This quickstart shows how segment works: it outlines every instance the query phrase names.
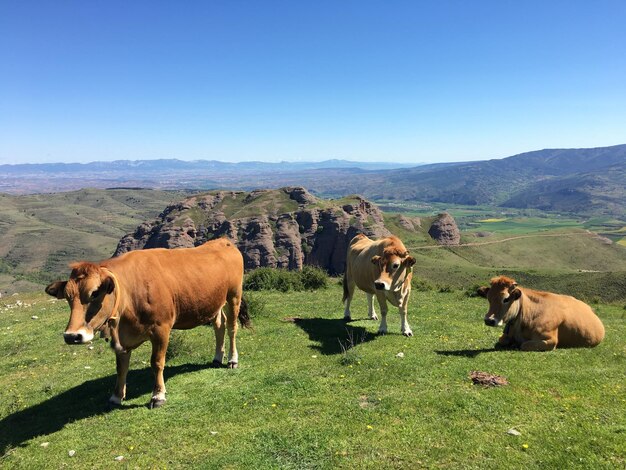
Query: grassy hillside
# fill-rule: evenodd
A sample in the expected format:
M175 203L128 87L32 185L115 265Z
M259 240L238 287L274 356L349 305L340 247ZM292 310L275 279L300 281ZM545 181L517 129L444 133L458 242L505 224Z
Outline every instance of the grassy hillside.
M416 232L407 231L398 224L398 215L386 215L385 222L392 232L398 234L417 261L414 267L415 285L424 289L447 290L464 289L486 283L491 277L501 274L509 275L528 287L544 290L551 290L590 300L599 299L609 302L620 302L626 300L626 251L623 244L615 243L609 244L595 233L581 228L581 224L572 219L560 218L507 217L486 219L483 214L465 213L462 209L457 218L472 229L462 232L461 247L439 247L426 234L433 217L421 217L422 227ZM474 236L478 232L484 232L488 229L489 236L481 237ZM463 220L469 216L470 220L480 221L473 224ZM617 229L611 232L620 237L622 232ZM587 221L593 225L601 221Z
M129 189L103 190L86 189L64 193L42 194L18 197L0 194L0 284L0 290L22 290L35 287L33 283L47 282L55 273L65 272L68 262L79 259L102 259L111 256L120 238L144 221L154 218L170 203L184 197L186 193L178 192Z
M618 243L608 245L585 230L597 231L617 242L624 238L624 222L607 218L586 219L566 217L539 211L515 210L502 211L495 208L439 205L386 203L385 210L402 210L409 216L421 216L421 225L415 232L402 227L397 213L386 212L385 224L392 232L401 237L418 261L415 267L416 277L427 287L438 289L458 289L484 282L494 275L506 272L541 289L553 288L558 291L608 301L626 300L626 247ZM144 190L83 190L75 192L13 197L0 194L0 291L10 292L42 289L41 285L67 273L67 263L79 259L99 260L111 256L120 238L146 220L151 220L169 204L185 197L183 193ZM245 194L234 192L232 196L225 198L217 209L231 216L257 215L261 213L277 213L297 208L297 203L281 192L259 192L255 199L244 202ZM434 214L444 209L451 211L462 230L462 242L465 246L450 248L438 247L427 234ZM352 197L333 201L319 200L315 207L324 208L328 204L356 203Z
M107 411L106 403L114 384L114 356L102 340L94 341L93 348L63 345L60 335L68 319L67 303L38 296L14 297L0 301L0 435L1 466L5 468L107 468L119 465L130 468L373 468L551 468L610 469L626 467L624 377L626 362L626 315L622 306L593 305L606 327L606 340L595 349L559 350L545 354L492 350L500 331L483 326L486 300L457 293L415 292L408 312L415 338L400 336L398 314L390 315L390 333L377 337L377 322L367 321L365 295L356 294L352 313L357 320L346 326L342 321L341 288L337 284L325 291L283 294L272 292L255 293L258 301L266 303L264 314L254 318L254 330L242 330L239 338L240 370L210 369L214 340L211 328L177 332L165 371L169 402L161 409L147 410L152 384L147 345L134 352L128 379L128 399L120 410ZM492 389L473 385L467 376L473 369L501 375L509 379L510 385ZM506 434L511 427L522 433L518 436Z

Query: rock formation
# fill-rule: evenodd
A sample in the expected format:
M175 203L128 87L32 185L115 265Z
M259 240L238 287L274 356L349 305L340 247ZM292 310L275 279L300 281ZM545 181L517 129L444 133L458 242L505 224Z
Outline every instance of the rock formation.
M121 238L114 256L137 249L162 247L166 248L193 247L220 236L226 236L235 241L243 254L246 270L262 266L301 269L304 264L315 265L325 269L333 275L344 271L346 250L350 240L359 232L375 238L391 234L385 227L382 212L373 204L358 196L353 196L331 201L316 198L302 187L287 187L277 190L257 190L249 193L237 191L216 191L191 197L167 207L155 222L141 224L133 233Z
M460 242L460 232L454 219L449 213L440 213L434 221L429 229L428 233L438 244L450 246L458 245Z

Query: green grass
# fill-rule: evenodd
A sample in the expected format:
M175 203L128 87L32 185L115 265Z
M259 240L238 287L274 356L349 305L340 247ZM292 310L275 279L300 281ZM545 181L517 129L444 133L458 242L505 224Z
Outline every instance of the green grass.
M67 272L67 262L81 259L98 260L111 257L121 237L135 230L138 225L147 220L152 220L171 202L182 199L186 193L179 191L162 191L122 189L108 190L85 189L63 193L11 196L0 193L0 269L6 276L0 279L0 291L17 292L37 288L37 284L49 282L60 273Z
M400 336L397 312L389 316L390 334L377 337L377 322L367 321L365 295L357 294L353 306L354 323L342 323L341 288L335 283L326 291L290 293L258 292L253 295L265 303L264 315L253 319L254 330L239 330L240 370L210 369L214 341L212 329L204 327L177 333L177 352L166 365L167 403L162 409L147 410L153 380L148 368L149 348L146 344L133 353L128 381L128 399L123 408L109 411L105 407L114 383L114 356L102 339L94 342L92 351L85 346L67 347L60 338L69 314L66 303L38 295L2 298L0 307L0 441L4 455L0 461L2 468L110 467L120 465L135 468L445 468L623 468L626 464L626 407L624 373L626 366L626 311L623 305L593 305L607 328L606 340L595 349L559 350L549 353L524 353L491 349L500 332L481 324L487 306L483 298L469 298L462 293L414 292L409 312L414 338ZM467 375L474 369L507 376L510 386L486 389L472 385ZM511 436L505 432L514 426L522 436ZM125 456L120 464L113 460L119 455Z

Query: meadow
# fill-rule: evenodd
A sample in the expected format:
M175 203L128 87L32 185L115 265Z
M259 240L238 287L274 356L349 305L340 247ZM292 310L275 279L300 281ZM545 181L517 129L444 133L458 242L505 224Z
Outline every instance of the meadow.
M408 315L415 336L409 339L399 334L399 317L394 311L389 317L390 334L377 336L378 323L366 319L365 295L357 293L353 306L354 323L342 322L341 288L335 280L328 289L300 292L265 291L249 293L255 305L252 330L239 330L240 369L210 369L214 340L212 328L203 327L173 334L165 375L169 398L163 409L147 410L153 380L148 366L150 346L144 345L133 353L128 381L128 398L121 408L109 410L106 403L114 384L115 357L103 340L76 347L64 345L61 335L69 316L67 304L39 294L4 297L0 301L0 465L4 468L186 468L495 468L623 468L626 464L626 408L624 371L626 367L626 310L623 303L592 304L608 331L604 342L596 348L533 353L492 349L501 331L482 325L487 303L460 290L414 292ZM468 377L473 369L507 377L509 385L490 388L474 385ZM507 434L513 428L521 435Z

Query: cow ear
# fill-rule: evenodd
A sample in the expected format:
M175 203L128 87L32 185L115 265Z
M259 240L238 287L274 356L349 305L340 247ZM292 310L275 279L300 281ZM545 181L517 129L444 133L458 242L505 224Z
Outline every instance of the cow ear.
M65 296L65 288L67 284L67 281L57 281L50 284L45 288L45 292L49 295L58 299L63 299Z
M107 294L111 294L114 291L115 287L115 283L109 272L105 271L104 273L101 273L101 284L98 290L104 290Z
M490 288L487 286L481 286L483 287L479 287L476 292L479 296L486 298Z
M409 267L413 266L416 262L415 258L411 257L412 256L408 256L403 260L403 264L404 264L408 267Z
M518 299L520 298L522 293L520 289L518 288L516 288L510 292L508 299L509 301L513 301Z
M374 264L378 264L380 262L381 256L376 255L371 258L371 262Z
M107 294L111 294L114 290L115 289L115 285L112 278L108 277L102 282L100 289L104 289L105 290Z

